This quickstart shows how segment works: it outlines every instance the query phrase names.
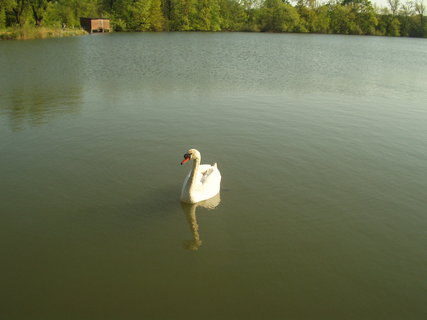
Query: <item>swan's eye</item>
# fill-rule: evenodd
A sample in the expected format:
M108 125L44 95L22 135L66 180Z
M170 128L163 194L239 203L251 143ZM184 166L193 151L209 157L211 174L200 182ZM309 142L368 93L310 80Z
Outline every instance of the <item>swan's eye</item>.
M187 159L191 157L191 154L187 154L189 153L185 154L184 153L184 158Z

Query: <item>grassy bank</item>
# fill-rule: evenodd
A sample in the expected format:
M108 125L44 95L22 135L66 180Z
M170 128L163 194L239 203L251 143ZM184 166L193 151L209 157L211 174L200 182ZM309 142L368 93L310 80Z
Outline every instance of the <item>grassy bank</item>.
M36 27L24 26L22 27L13 27L1 30L0 31L0 40L20 40L37 39L56 38L81 35L87 34L87 32L81 29L67 29L48 27Z

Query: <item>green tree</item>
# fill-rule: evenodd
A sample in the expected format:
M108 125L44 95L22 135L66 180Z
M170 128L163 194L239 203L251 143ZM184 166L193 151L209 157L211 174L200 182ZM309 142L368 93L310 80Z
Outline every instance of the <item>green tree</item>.
M102 15L110 18L113 30L118 31L125 31L129 29L128 25L131 20L131 9L133 0L102 0L101 7Z
M399 11L398 17L400 24L400 32L401 36L417 36L417 30L416 23L413 18L414 12L415 14L414 7L413 2L412 2L408 0L407 2L402 4Z
M37 26L41 26L43 22L49 2L51 2L51 0L28 0L33 16L35 23Z
M171 19L170 23L172 30L179 31L188 31L195 30L194 19L197 14L196 4L196 0L170 0L171 8Z
M165 30L165 20L163 12L162 4L161 0L153 0L151 5L151 9L150 12L152 21L151 22L151 31L161 31Z
M314 20L312 23L312 32L323 33L329 33L330 31L330 18L327 6L323 5L315 9L315 13Z
M424 15L426 8L424 4L423 0L415 0L414 7L415 9L415 13L418 15L419 19L419 27L418 36L420 37L424 37L427 35L426 30Z
M248 18L247 14L244 9L237 1L229 0L219 0L220 11L221 19L221 27L220 25L221 30L232 31L239 31L243 30Z
M299 0L297 3L296 7L295 7L300 16L300 30L306 32L315 32L313 24L315 20L315 16L316 14L313 8L309 7L311 3L308 3L304 0Z
M151 11L151 0L135 0L130 9L130 19L128 25L132 30L139 31L150 31L151 27L151 19L150 15Z
M393 36L400 36L400 22L398 18L389 13L385 12L379 15L378 16L378 23L377 27L378 35Z
M299 31L300 27L300 18L298 13L296 9L290 5L285 3L280 0L266 0L261 8L260 13L260 22L262 31L279 32L292 32Z
M330 0L327 4L319 5L320 0L292 0L293 7L290 0L0 0L0 28L16 25L21 26L61 26L65 23L68 27L80 27L79 17L101 16L110 18L114 30L160 31L164 30L181 31L258 31L281 32L307 32L353 34L371 34L395 36L412 36L423 37L427 36L424 0L409 0L405 3L400 0L387 0L389 9L376 12L369 0Z
M351 11L349 7L336 3L331 2L327 5L329 13L330 21L330 29L332 33L343 34L347 34L351 33L351 20L350 22Z
M199 0L196 5L197 15L194 16L193 27L194 30L205 31L221 31L221 13L219 4L217 0Z
M15 0L10 2L10 6L11 12L12 12L15 19L15 23L21 26L23 26L25 22L25 21L24 17L28 9L29 4L28 0Z
M346 6L350 7L351 14L350 17L356 26L357 34L368 34L372 35L375 34L375 28L378 23L374 9L371 2L368 0L343 0L342 4Z
M6 15L7 17L7 12L11 12L12 10L12 9L16 3L14 0L4 0L0 1L0 28L5 28L7 25L7 20Z

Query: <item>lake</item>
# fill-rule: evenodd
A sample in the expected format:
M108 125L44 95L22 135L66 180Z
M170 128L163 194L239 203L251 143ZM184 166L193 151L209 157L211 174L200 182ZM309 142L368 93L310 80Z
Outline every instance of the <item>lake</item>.
M42 40L0 42L0 223L1 265L0 313L3 319L388 319L426 319L427 276L427 41L423 39L291 34L209 33L129 33ZM182 183L191 166L179 164L189 148L196 148L202 153L202 163L217 163L222 175L221 193L211 208L181 204L179 198Z

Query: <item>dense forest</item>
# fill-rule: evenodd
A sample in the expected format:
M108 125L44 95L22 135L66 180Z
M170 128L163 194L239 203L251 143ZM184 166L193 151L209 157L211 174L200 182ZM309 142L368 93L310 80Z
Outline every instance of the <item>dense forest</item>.
M37 27L80 28L79 17L103 17L110 18L115 31L245 31L268 32L299 32L397 36L427 37L427 27L424 0L389 0L386 8L374 7L369 0L326 0L322 2L314 0L299 0L295 1L281 0L0 0L0 28L32 26Z

